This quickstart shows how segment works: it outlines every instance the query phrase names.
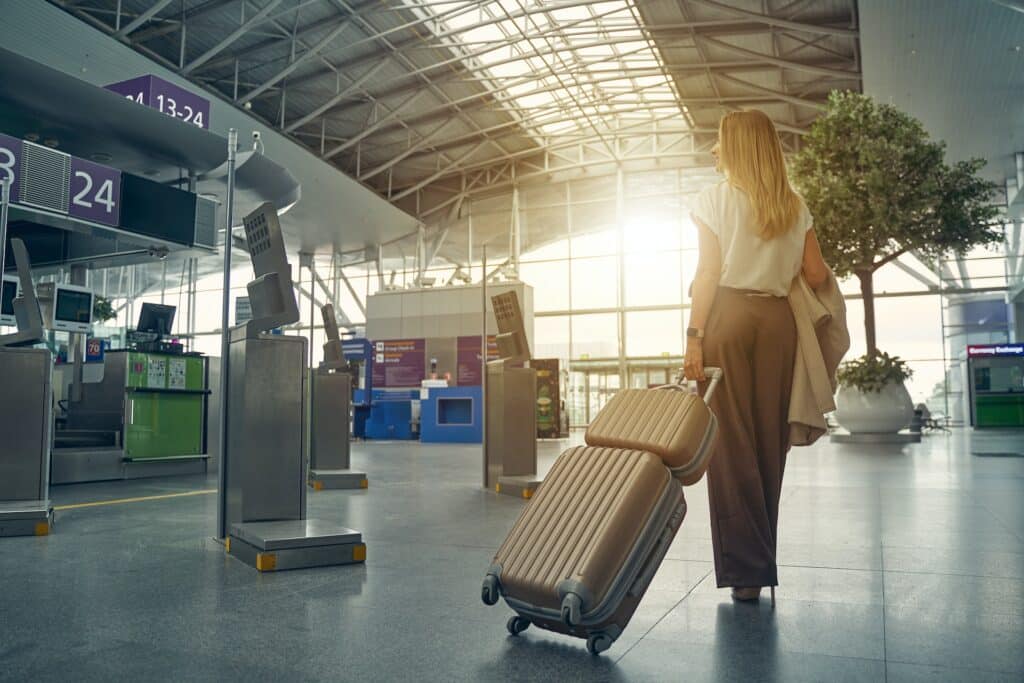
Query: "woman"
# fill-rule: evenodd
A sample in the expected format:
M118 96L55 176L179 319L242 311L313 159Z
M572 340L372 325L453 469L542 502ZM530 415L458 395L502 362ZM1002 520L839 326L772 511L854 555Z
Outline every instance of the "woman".
M757 600L763 586L777 586L776 537L779 502L789 435L788 412L797 334L787 295L794 277L802 271L811 287L818 288L828 277L807 207L789 184L779 139L771 120L761 111L729 112L720 122L718 143L713 152L726 179L698 194L692 214L699 233L699 262L693 289L684 368L686 378L704 380L703 366L722 366L725 375L710 404L719 421L718 441L707 472L717 586L731 588L735 600Z

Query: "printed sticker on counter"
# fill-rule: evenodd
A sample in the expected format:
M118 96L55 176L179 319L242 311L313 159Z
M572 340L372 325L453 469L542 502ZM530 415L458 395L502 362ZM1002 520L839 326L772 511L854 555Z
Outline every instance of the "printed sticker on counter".
M148 360L147 377L147 388L165 388L166 384L167 372L166 359L157 357L150 357Z
M185 359L172 359L169 361L168 374L168 380L167 384L168 388L182 390L186 389L186 372L187 364Z

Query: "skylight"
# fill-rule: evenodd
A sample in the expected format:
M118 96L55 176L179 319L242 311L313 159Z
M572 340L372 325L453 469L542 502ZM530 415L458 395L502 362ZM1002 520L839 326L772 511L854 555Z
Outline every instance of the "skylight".
M657 53L644 35L631 0L566 2L555 0L487 0L483 2L414 2L410 3L437 18L434 30L439 42L461 53L476 79L493 92L499 107L518 119L525 130L539 138L568 133L602 131L680 113L677 96Z

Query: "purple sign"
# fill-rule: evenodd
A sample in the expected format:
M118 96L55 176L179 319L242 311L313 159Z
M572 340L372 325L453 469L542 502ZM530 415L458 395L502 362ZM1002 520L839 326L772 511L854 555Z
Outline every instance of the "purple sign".
M481 335L461 336L457 338L457 386L478 386L482 385L481 344ZM488 361L495 360L500 357L497 346L496 337L488 334Z
M6 177L12 180L10 199L12 203L18 201L20 184L19 180L20 172L20 161L22 157L23 144L21 140L6 135L0 134L0 178Z
M111 226L119 226L120 209L121 171L76 157L71 157L70 166L70 200L67 214L71 216Z
M425 375L425 339L420 339L380 341L374 343L374 361L372 373L373 388L420 387Z
M210 101L156 76L148 75L108 85L105 88L122 95L132 101L157 110L169 116L204 129L209 129L210 115Z

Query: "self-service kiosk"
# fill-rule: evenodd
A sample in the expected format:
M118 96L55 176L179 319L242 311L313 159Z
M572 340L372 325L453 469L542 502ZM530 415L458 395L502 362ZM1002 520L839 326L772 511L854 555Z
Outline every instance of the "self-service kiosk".
M312 396L313 407L312 413L309 484L314 490L367 488L368 480L365 472L350 471L351 451L350 447L351 377L349 363L345 360L333 305L327 303L321 310L327 338L324 348L324 359L312 376L313 387Z
M278 217L269 201L244 218L246 241L256 276L247 286L254 318L231 330L228 373L227 449L223 455L224 478L221 503L228 535L226 546L230 554L261 571L267 571L364 562L367 551L360 532L328 522L307 518L308 464L305 451L307 400L307 339L295 335L267 334L270 330L297 322L300 318Z
M487 361L484 394L484 486L497 492L530 499L542 480L537 475L536 404L536 370L524 366L529 360L530 354L523 318L516 293L512 291L492 297L492 304L497 325L498 360Z
M30 348L43 339L42 315L32 282L28 253L21 239L11 239L20 285L20 294L11 300L11 309L17 323L17 332L0 337L0 430L3 445L0 449L0 536L47 535L50 531L53 510L48 495L53 422L52 417L52 355L46 348Z

